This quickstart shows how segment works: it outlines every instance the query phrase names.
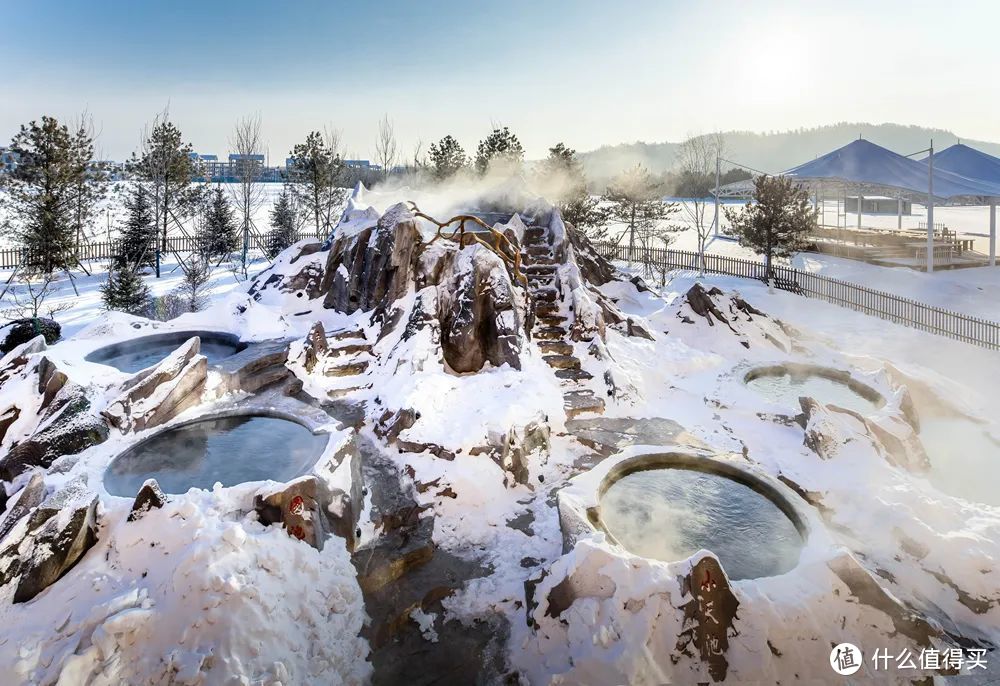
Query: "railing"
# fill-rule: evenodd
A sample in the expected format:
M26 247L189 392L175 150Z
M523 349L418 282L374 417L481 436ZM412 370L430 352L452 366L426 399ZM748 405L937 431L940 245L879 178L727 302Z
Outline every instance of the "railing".
M777 288L824 301L903 325L994 350L1000 350L1000 323L948 310L886 292L781 265L772 265L773 285ZM766 281L765 263L759 261L709 254L704 255L703 266L697 253L656 248L642 248L637 246L632 249L631 261L649 265L661 271L702 269L706 272ZM630 260L629 247L601 241L596 246L599 253L608 260Z
M91 260L110 259L118 256L121 252L119 240L110 241L88 241L77 246L74 257L76 261L82 262ZM166 253L174 252L181 253L195 252L198 248L198 238L193 236L168 236ZM25 248L0 248L0 269L15 269L25 261L26 253ZM293 237L296 241L306 237L315 237L312 232L299 232ZM155 243L151 250L162 246L161 238L157 237ZM27 263L32 263L29 254Z

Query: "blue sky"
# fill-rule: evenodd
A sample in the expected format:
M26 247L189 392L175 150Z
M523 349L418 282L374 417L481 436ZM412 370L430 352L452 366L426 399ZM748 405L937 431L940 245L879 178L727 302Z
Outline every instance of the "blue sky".
M838 5L763 0L696 2L637 1L455 2L180 1L112 2L0 0L3 31L4 95L0 102L0 141L6 141L19 124L46 113L70 119L86 108L101 129L100 146L105 157L123 158L136 146L143 124L169 103L172 117L199 150L224 154L233 122L246 113L260 112L272 159L280 159L309 130L330 126L340 130L348 154L370 156L378 118L388 113L406 154L451 132L470 150L494 122L511 125L534 157L559 140L582 150L624 141L663 141L715 130L779 130L851 120L942 126L964 137L1000 140L1000 91L994 84L1000 63L993 34L1000 15L997 3L845 2Z

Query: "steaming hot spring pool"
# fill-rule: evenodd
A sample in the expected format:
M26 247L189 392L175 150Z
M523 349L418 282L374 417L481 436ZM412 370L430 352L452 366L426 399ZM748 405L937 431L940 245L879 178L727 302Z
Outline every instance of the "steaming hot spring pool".
M787 572L796 565L804 542L802 534L786 513L770 498L747 485L727 476L680 467L663 467L631 472L613 482L604 493L600 505L600 516L606 530L625 548L634 554L669 562L685 559L701 549L710 550L718 557L728 576L734 580L773 576Z
M108 365L126 373L133 373L157 364L190 338L196 336L200 337L200 352L208 358L208 363L213 364L244 349L248 346L232 334L200 331L182 331L146 336L118 343L95 350L85 357L87 361Z
M982 425L968 419L932 417L922 419L919 436L931 463L931 469L928 475L930 482L941 492L971 501L1000 507L1000 490L997 486L1000 482L1000 443L992 437Z
M833 370L826 372L819 369L806 371L790 370L780 367L752 370L745 378L745 382L748 387L775 403L797 411L800 407L799 398L803 396L810 397L825 405L834 405L863 414L870 414L884 405L884 401L877 392L849 379L849 376L840 374Z
M245 482L265 480L286 481L304 473L315 463L325 446L328 437L314 434L307 428L293 421L267 416L241 415L233 417L200 420L161 432L140 443L114 459L106 470L104 481L107 491L113 495L133 498L147 478L155 478L164 492L176 494L184 493L192 487L210 489L218 482L227 487Z

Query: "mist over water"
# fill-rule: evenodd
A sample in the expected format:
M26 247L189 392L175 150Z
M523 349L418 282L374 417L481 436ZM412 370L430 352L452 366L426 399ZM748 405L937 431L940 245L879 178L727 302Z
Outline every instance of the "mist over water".
M936 488L945 493L971 501L1000 507L1000 443L993 439L979 424L963 418L933 418L922 420L920 437L931 464L929 479Z
M164 432L116 459L108 468L104 481L108 493L125 497L134 496L147 478L155 478L164 492L177 494L186 492L192 487L211 489L217 481L228 487L242 482L272 479L278 481L286 481L304 472L316 460L323 449L327 437L314 435L306 428L294 422L273 417L243 416L201 421Z
M861 396L844 383L817 375L785 375L763 375L748 381L747 386L774 402L797 411L800 407L799 398L803 396L811 397L821 403L829 405L835 405L864 414L870 413L878 408L878 404Z
M716 554L729 577L735 580L777 575L789 571L797 562L803 541L791 520L769 499L747 486L722 476L684 469L663 468L632 472L610 486L601 501L601 517L609 532L627 549L636 554L665 561L679 561L703 548Z

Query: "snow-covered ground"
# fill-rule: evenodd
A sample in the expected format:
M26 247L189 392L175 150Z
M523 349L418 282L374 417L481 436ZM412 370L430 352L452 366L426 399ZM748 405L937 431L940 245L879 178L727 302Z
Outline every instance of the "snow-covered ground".
M829 648L842 640L867 640L866 649L913 647L888 616L855 599L828 566L837 555L851 554L894 595L941 627L995 645L1000 643L1000 508L940 489L930 477L892 464L858 432L829 460L804 445L802 427L773 417L790 411L756 397L741 380L750 365L800 361L848 370L889 399L876 418L887 421L900 412L904 384L916 398L934 396L994 436L1000 435L994 404L1000 373L999 354L738 279L675 273L659 293L640 292L626 279L605 284L600 292L651 335L630 335L624 326L609 326L599 355L577 341L574 349L599 386L604 365L613 370L621 395L608 399L607 418L669 418L709 450L772 478L785 476L821 499L809 516L815 531L797 568L785 575L734 582L741 612L730 654L730 678L738 682L827 678ZM705 553L671 564L636 558L595 530L566 553L556 501L590 451L567 431L560 383L534 346L523 350L520 370L505 365L467 374L451 374L439 359L430 327L406 336L403 327L381 329L371 312L339 313L297 293L268 290L256 301L246 291L268 264L256 264L247 283L223 267L213 274L211 308L158 326L162 329L203 328L230 330L248 340L295 337L290 358L297 359L310 326L320 321L328 331L363 330L373 342L372 367L350 401L367 403L361 433L375 441L374 423L383 411L411 407L420 419L399 436L413 442L441 444L456 453L450 461L426 451L389 450L384 457L423 487L419 501L433 517L436 548L488 570L442 601L444 615L470 626L484 616L502 614L512 627L507 658L529 683L689 683L707 677L694 658L673 653L686 592L678 582ZM67 683L224 683L221 674L248 683L357 683L370 678L369 645L359 637L366 610L344 543L332 537L322 553L244 515L260 483L184 493L136 522L126 523L130 500L106 495L98 484L102 469L135 438L117 436L70 461L53 477L57 484L86 475L102 496L99 543L60 581L28 604L0 603L0 661L18 682ZM93 385L95 398L107 399L121 378L81 359L94 345L139 335L131 318L102 311L98 289L103 276L96 268L92 277L62 278L52 302L72 305L57 315L66 338L48 353L76 380ZM965 306L988 316L997 281L980 269L928 275L801 255L805 268L849 278L955 309ZM551 450L531 456L526 483L512 483L503 467L472 449L538 417L551 425ZM680 319L684 295L696 281L735 293L770 316L741 324L740 334L701 319L689 325ZM544 604L526 623L525 581L544 572L539 594L575 573L606 581L598 592L580 597L561 614L547 615ZM400 197L372 195L338 234L355 236ZM321 397L344 381L296 369L307 391ZM967 470L961 435L952 452L929 457L940 469ZM410 616L430 642L436 640L444 618L419 610ZM444 214L453 200L409 194L426 212ZM157 294L176 288L181 272L166 269L163 279L145 278ZM1000 481L1000 453L967 479ZM300 244L280 257L273 273L289 275ZM716 241L709 249L745 255L736 243ZM418 293L411 289L395 305L411 312ZM324 265L325 255L317 252L294 265ZM914 541L927 552L917 560L902 541ZM362 542L377 534L370 522L362 522ZM676 248L691 249L689 232L677 236ZM987 604L981 613L966 605L969 596ZM336 428L327 455L348 431ZM531 521L527 528L508 525L517 517Z

